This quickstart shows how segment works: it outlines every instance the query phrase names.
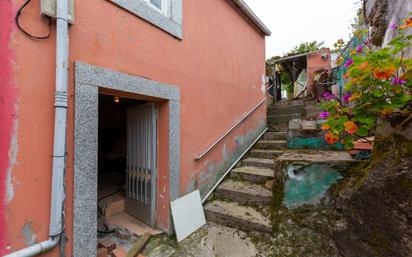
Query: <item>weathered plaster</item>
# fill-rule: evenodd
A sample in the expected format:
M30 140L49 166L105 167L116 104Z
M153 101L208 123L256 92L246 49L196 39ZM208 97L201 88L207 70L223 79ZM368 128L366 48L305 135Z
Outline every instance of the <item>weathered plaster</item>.
M232 151L228 151L225 144L222 151L222 157L223 157L221 162L213 162L207 163L205 168L200 171L198 181L195 181L194 184L198 186L201 193L202 199L210 190L221 177L226 170L231 166L250 145L262 132L266 127L266 120L261 120L256 127L252 129L244 134L238 135L234 138L235 142L235 146ZM193 182L185 189L189 192L192 188Z
M18 150L18 135L17 137L18 122L16 118L13 122L13 127L11 140L9 152L9 166L6 173L6 182L7 196L6 194L7 203L11 202L14 196L14 187L12 173L12 169L15 163L16 163ZM18 108L16 106L15 108L16 110Z
M178 89L173 86L99 67L76 62L75 67L75 118L74 173L74 211L73 234L73 250L74 256L96 256L97 232L97 171L98 115L98 88L107 88L139 95L151 96L167 100L169 104L169 179L170 201L179 197L180 174L180 94Z
M171 17L169 18L165 16L159 12L150 7L142 1L134 0L108 0L115 4L147 21L152 24L176 37L182 39L183 35L182 28L182 0L172 0L171 5Z
M13 1L0 1L0 71L0 108L1 112L0 119L0 126L1 130L0 137L0 229L0 256L3 256L7 252L6 245L7 244L6 237L6 201L13 196L12 192L10 173L9 174L11 164L10 157L10 153L14 154L16 151L9 151L13 140L12 136L15 132L13 123L16 118L16 110L15 105L17 101L17 91L14 84L13 77L12 61L14 60L14 54L9 45L14 25L13 20L14 8Z
M30 222L25 223L22 229L21 230L21 234L23 235L25 244L26 246L30 246L36 243L36 240L37 236L34 231L33 227L33 223L32 221L28 221Z

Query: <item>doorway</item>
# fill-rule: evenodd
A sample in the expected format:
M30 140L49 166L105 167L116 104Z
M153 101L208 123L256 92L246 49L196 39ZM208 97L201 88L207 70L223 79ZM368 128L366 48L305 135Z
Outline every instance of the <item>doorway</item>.
M106 228L102 231L107 231L106 219L124 212L128 215L138 219L151 227L155 227L156 213L156 183L157 161L157 133L156 104L151 102L110 95L99 94L98 125L98 207L99 217Z
M123 98L144 100L146 102L156 102L158 115L157 126L157 168L156 217L155 228L165 232L171 233L172 229L170 214L169 203L179 197L180 193L180 91L178 87L160 82L110 69L75 61L74 131L74 159L73 228L73 256L96 256L96 249L98 233L96 232L98 212L97 204L98 200L98 160L99 98L101 94L113 96L117 95Z

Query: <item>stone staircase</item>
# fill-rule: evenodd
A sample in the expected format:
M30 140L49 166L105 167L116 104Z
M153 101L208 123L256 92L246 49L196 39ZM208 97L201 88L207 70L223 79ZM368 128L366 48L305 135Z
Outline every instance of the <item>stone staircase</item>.
M268 209L272 201L271 183L266 183L273 180L274 176L274 161L287 147L287 135L288 121L291 119L300 118L304 113L305 108L303 102L295 102L291 103L285 103L281 102L272 107L268 108L267 119L268 130L263 136L253 147L242 161L239 166L231 171L229 175L217 188L214 194L214 198L205 205L204 209L208 221L214 222L225 226L234 227L244 231L255 231L269 233L272 231L270 216Z

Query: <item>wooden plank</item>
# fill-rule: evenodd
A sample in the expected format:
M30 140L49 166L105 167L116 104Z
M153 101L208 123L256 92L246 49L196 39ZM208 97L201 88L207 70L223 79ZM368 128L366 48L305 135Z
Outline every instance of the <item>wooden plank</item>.
M151 234L146 232L146 233L141 236L132 246L131 248L127 253L126 257L135 257L139 254L141 253L148 243L150 239L151 235Z

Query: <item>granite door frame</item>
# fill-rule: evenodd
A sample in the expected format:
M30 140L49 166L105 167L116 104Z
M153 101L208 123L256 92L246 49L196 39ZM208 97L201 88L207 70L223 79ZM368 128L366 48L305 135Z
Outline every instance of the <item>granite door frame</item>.
M131 75L113 70L79 62L75 62L75 96L74 143L74 179L73 214L73 256L96 256L97 238L97 176L98 128L98 97L100 89L114 90L167 101L169 109L168 147L169 183L169 202L179 198L180 162L180 92L178 87L158 82L137 76Z

